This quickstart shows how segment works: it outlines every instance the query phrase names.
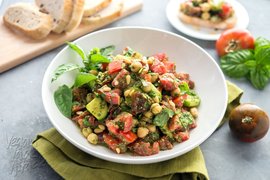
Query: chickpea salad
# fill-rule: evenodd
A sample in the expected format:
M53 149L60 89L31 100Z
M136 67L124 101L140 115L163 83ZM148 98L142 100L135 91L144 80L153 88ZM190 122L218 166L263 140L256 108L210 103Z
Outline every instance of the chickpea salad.
M200 105L200 98L194 90L194 82L190 79L189 74L182 72L176 72L175 63L169 60L165 53L159 53L149 56L145 56L140 53L135 51L128 47L124 48L121 54L113 55L114 46L110 46L103 48L93 48L87 53L74 43L68 43L69 47L80 55L84 66L69 63L61 65L55 70L52 78L52 82L56 80L65 72L77 70L78 72L72 86L62 85L55 91L54 96L55 103L62 114L69 118L77 124L81 131L83 136L92 144L97 144L106 146L117 154L129 152L141 156L148 156L156 154L163 150L168 150L173 148L174 144L183 142L189 139L189 134L192 129L196 127L196 119L198 115L197 107Z

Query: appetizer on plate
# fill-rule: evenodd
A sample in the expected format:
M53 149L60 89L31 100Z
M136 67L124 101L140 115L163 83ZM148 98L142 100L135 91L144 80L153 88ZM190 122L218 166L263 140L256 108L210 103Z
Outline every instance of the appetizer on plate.
M179 16L180 20L186 23L193 25L195 25L208 28L221 29L227 29L232 28L236 25L237 20L234 9L233 8L229 3L224 1L220 1L216 2L212 0L188 0L180 4Z

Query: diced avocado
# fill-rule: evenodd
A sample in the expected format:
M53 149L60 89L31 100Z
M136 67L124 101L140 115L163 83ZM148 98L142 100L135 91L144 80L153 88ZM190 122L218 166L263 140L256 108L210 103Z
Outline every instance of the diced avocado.
M104 100L99 97L95 97L93 100L86 105L86 109L95 117L98 119L96 120L101 120L103 119L107 116L108 112L108 108L107 104Z
M185 129L189 129L187 128L194 123L194 119L190 112L186 111L188 112L184 112L181 114L179 119L182 125Z
M163 134L167 135L169 138L173 139L173 134L172 133L168 128L167 124L165 124L165 125L161 127L159 125L159 127Z
M184 101L184 106L189 107L195 107L199 105L200 104L200 100L199 96L195 95L187 95L187 97Z
M148 94L150 97L155 98L153 97L158 97L161 102L162 96L162 95L160 91L152 84L151 85L152 89L151 90Z

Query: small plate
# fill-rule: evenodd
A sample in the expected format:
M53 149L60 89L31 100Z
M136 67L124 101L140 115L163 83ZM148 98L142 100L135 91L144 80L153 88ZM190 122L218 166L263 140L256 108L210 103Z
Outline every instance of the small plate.
M187 0L170 0L167 6L166 11L167 17L170 23L178 30L192 37L204 40L216 40L218 39L220 35L224 30L217 30L191 25L184 23L179 19L178 15L179 11L180 3L182 3ZM238 28L247 28L247 27L249 23L249 18L248 14L246 10L240 3L235 1L236 0L226 0L226 2L230 3L233 7L235 11L237 18L237 23L235 27Z

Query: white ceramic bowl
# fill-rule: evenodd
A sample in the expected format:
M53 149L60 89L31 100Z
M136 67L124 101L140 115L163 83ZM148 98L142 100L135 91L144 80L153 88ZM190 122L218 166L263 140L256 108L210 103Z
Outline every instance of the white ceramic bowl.
M213 58L199 46L187 39L172 33L156 29L136 27L117 28L107 29L88 34L75 41L80 46L87 52L94 47L104 47L110 45L116 45L116 53L121 51L124 47L128 46L140 52L144 55L152 55L159 52L165 52L172 61L176 62L177 67L177 71L184 71L190 74L191 79L195 81L195 89L198 93L201 99L201 104L199 107L199 116L197 120L197 127L191 131L190 140L175 145L173 149L159 152L159 154L145 157L128 154L116 154L104 146L96 145L91 145L82 135L78 127L70 120L61 114L55 104L53 96L55 90L61 85L65 84L70 85L74 82L75 72L65 74L56 81L51 83L53 71L60 65L68 62L81 63L79 56L67 47L60 51L50 64L44 76L42 87L42 98L45 109L50 120L59 133L70 142L77 147L85 152L102 159L115 162L129 164L144 164L157 162L167 160L181 155L200 145L204 141L214 132L221 120L225 112L227 100L227 92L225 80L222 72Z

